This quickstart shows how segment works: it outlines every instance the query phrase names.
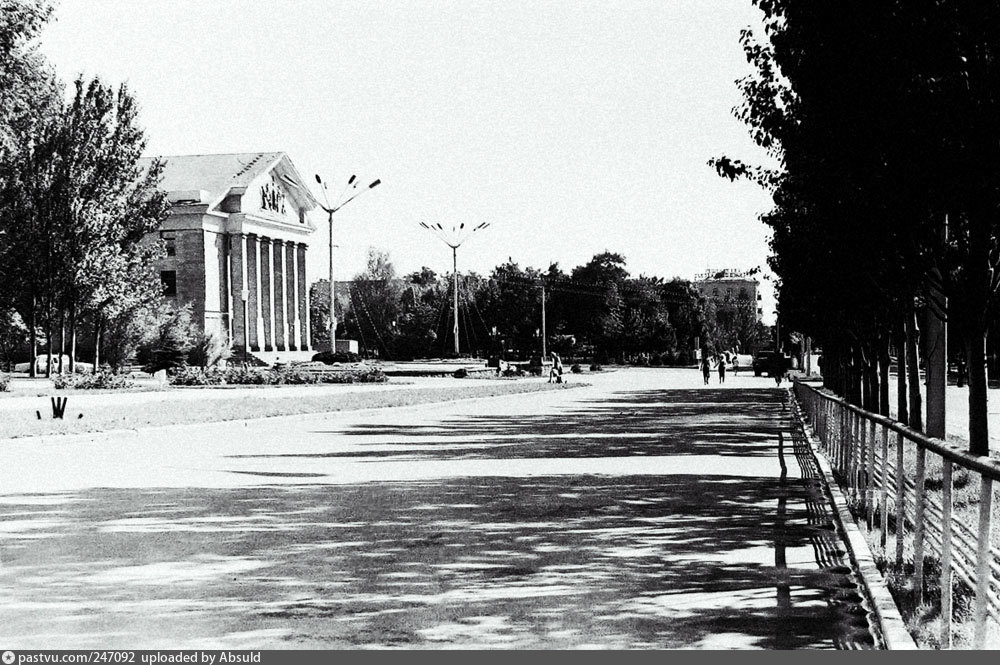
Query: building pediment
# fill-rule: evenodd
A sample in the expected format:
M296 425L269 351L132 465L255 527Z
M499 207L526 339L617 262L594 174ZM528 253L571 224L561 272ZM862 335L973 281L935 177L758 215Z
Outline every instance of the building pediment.
M248 215L279 226L283 225L312 233L316 228L310 219L310 212L317 208L318 203L286 154L281 152L265 153L241 153L210 155L187 155L163 157L164 170L160 188L166 192L168 200L176 210L197 207L207 212Z
M283 155L266 170L253 179L247 186L230 193L239 196L239 212L259 218L292 225L304 225L311 230L315 229L309 218L309 213L317 207L317 203L288 158Z

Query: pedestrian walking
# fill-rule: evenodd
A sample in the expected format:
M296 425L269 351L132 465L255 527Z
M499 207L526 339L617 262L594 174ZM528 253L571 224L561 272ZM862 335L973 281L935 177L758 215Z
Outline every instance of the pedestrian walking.
M782 382L786 377L790 367L789 361L785 359L783 355L778 354L772 359L768 374L776 381L776 385L780 387Z
M703 373L704 385L708 385L710 377L711 371L711 367L709 359L706 353L702 353L701 365L702 373Z
M555 382L556 383L563 383L563 366L560 357L554 352L551 352L552 364L549 375L549 383Z
M721 384L725 382L726 373L727 367L727 363L725 355L719 356L718 369L719 383Z

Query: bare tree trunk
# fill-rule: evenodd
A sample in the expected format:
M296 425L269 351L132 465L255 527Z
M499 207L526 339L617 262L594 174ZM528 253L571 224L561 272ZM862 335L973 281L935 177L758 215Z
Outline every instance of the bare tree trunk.
M946 399L948 363L947 352L948 325L943 316L939 316L929 304L925 311L923 337L923 355L925 363L925 431L929 436L944 439L946 428ZM945 304L947 300L939 296Z
M66 349L66 329L65 312L63 311L60 315L60 338L58 364L58 374L62 375L64 372L63 359Z
M94 328L94 364L93 373L97 374L100 364L100 354L101 332L101 320L99 315L95 315Z
M47 313L46 330L47 339L46 342L48 356L45 373L46 378L50 378L52 371L52 356L54 353L54 342L53 319L51 307Z
M879 346L878 350L879 358L879 413L886 417L890 417L890 391L889 387L890 379L890 358L889 347L890 343L888 334L882 334L879 339Z
M77 319L76 306L74 302L70 308L69 322L70 338L69 369L71 374L75 373L76 369L77 341Z
M973 333L967 340L967 349L969 380L969 452L976 455L989 455L987 399L986 342L984 333Z
M923 432L923 421L921 392L919 376L918 345L918 332L916 324L915 312L912 306L907 309L905 322L906 328L906 338L905 338L909 396L909 420L908 425L915 430Z
M861 346L856 352L856 357L858 360L858 379L860 383L860 400L857 405L869 411L872 399L871 386L870 357Z
M30 356L29 375L32 379L37 377L36 365L37 353L37 325L36 302L34 296L32 296L29 319Z
M868 345L866 352L864 355L865 361L865 377L867 397L865 403L865 409L873 413L878 412L879 396L878 365L878 357L877 340Z
M905 424L909 422L908 399L907 372L905 332L905 328L901 328L896 334L897 370L897 421Z
M852 350L852 375L851 379L852 395L850 401L857 406L864 408L865 404L866 390L866 369L864 356L860 346L855 346Z

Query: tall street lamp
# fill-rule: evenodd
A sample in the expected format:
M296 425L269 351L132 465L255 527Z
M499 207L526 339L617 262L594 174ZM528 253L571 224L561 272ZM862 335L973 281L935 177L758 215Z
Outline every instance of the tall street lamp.
M430 231L452 249L453 256L454 300L453 298L454 316L453 332L454 340L454 355L459 356L458 293L457 250L471 234L479 230L487 228L490 224L485 222L471 228L467 229L464 222L457 226L452 226L450 231L446 230L440 223L432 224L420 222L420 226Z
M336 326L335 305L335 288L333 266L333 251L334 247L333 234L333 214L366 191L376 187L381 183L380 179L375 179L365 188L358 191L358 183L356 175L351 175L344 189L336 200L341 202L331 206L327 195L327 186L318 173L315 178L322 189L325 205L319 205L328 215L329 245L328 267L329 289L330 323L329 337L331 354L336 352L335 335Z

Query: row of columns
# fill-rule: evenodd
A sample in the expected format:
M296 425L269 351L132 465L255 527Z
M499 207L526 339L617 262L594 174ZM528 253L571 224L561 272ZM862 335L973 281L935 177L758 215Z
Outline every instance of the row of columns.
M234 348L245 351L307 351L311 349L308 286L306 280L306 244L249 234L230 234L230 267L232 336Z

